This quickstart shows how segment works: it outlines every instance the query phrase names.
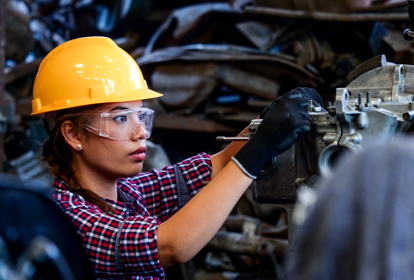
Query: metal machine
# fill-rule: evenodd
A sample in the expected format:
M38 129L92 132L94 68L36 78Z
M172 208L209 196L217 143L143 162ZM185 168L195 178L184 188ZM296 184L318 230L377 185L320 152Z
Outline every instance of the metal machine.
M296 200L296 188L305 184L313 187L319 178L329 176L337 163L350 154L357 153L375 142L382 141L392 141L414 131L414 82L414 65L397 65L386 61L385 57L381 55L364 62L348 75L350 82L345 88L337 88L334 104L329 103L326 108L317 107L310 101L309 108L311 131L299 137L295 145L285 152L269 161L252 185L253 197L256 202L269 204L292 203ZM261 120L257 119L251 122L249 130L249 137L218 137L217 139L223 141L246 140L254 134Z
M392 141L413 131L414 119L414 66L408 65L396 65L385 61L385 56L379 56L363 63L347 76L353 80L344 88L337 88L335 100L333 105L329 104L325 109L309 105L311 126L311 131L299 138L294 146L286 152L270 162L264 169L252 186L254 200L260 203L282 203L294 202L296 198L296 188L304 184L313 186L318 178L329 176L336 165L344 157L353 153L357 153L373 143L380 141ZM253 127L257 125L257 119L251 123Z
M400 65L387 62L385 56L381 55L373 58L363 63L347 75L350 82L346 87L336 89L335 101L324 108L316 106L310 102L309 109L311 128L310 132L299 137L294 146L282 154L269 161L251 186L254 200L259 203L276 205L285 208L288 214L289 238L289 249L293 251L296 227L292 220L294 207L297 196L297 189L304 185L314 187L320 178L329 176L336 165L343 161L346 156L360 152L365 148L379 141L393 141L414 131L414 65ZM261 120L253 120L250 125L250 136L254 134ZM248 137L231 137L218 140L246 140Z

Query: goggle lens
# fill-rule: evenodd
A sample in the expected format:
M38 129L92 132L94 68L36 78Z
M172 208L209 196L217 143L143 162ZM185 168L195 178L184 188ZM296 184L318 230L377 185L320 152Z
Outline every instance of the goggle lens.
M154 118L154 111L147 108L135 108L131 109L120 110L115 112L91 114L84 126L87 130L100 136L116 140L127 140L131 139L140 133L145 133L145 137L146 139L150 137L152 131Z

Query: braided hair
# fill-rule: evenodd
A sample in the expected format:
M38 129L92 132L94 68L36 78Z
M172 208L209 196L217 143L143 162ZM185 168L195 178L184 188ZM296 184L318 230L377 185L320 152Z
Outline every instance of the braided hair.
M76 177L76 173L72 166L73 158L73 152L63 136L61 132L61 124L67 120L71 121L74 125L76 130L82 135L85 135L88 140L89 133L83 126L83 125L87 119L87 113L97 111L99 104L61 110L56 114L53 127L49 132L49 137L44 143L42 153L43 157L42 161L46 162L51 168L52 174L64 181L69 185L70 191L81 196L89 202L97 206L108 215L113 215L114 209L102 198L93 191L83 188Z

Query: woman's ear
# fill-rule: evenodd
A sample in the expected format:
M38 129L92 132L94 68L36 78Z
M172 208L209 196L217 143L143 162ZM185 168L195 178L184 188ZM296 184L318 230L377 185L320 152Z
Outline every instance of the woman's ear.
M80 137L80 135L75 125L71 121L67 120L62 123L60 128L62 134L66 141L74 150L78 151L82 150L82 143Z

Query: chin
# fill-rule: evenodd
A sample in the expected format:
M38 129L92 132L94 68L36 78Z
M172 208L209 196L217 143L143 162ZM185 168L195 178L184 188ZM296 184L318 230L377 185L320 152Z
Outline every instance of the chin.
M129 169L128 170L124 175L123 177L130 177L134 176L138 174L142 171L143 163L142 161L141 163L140 163Z

